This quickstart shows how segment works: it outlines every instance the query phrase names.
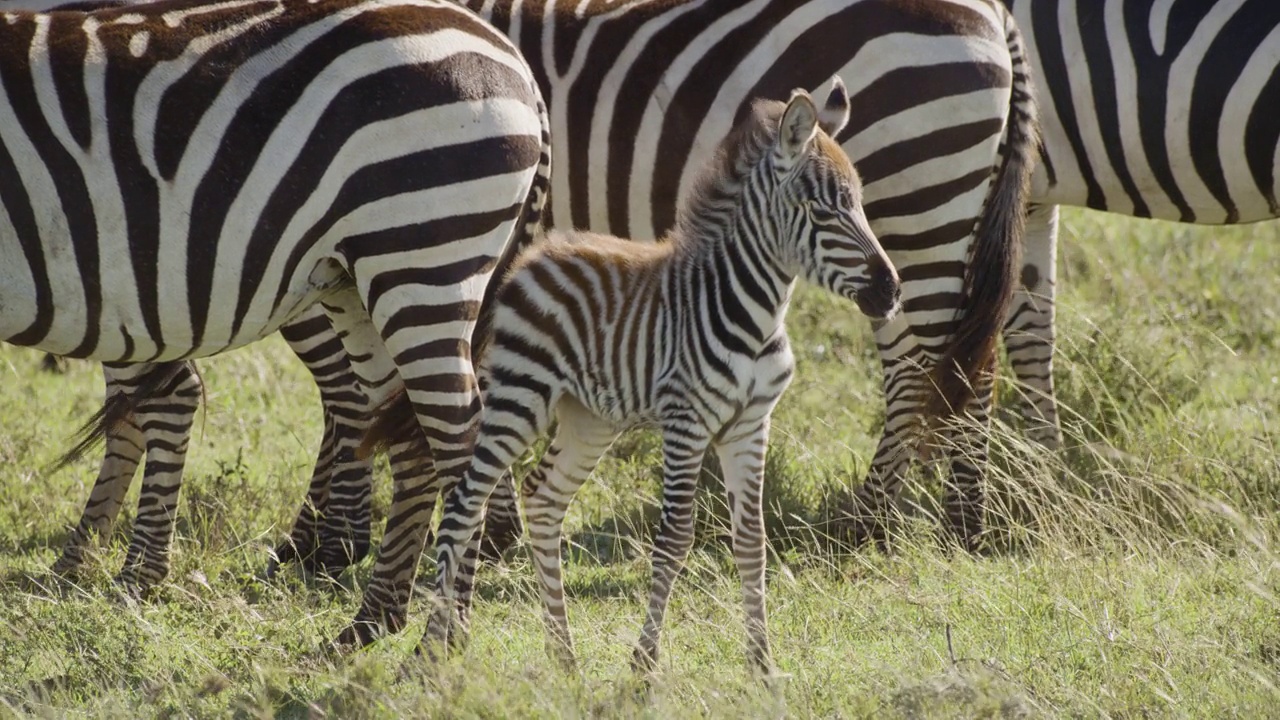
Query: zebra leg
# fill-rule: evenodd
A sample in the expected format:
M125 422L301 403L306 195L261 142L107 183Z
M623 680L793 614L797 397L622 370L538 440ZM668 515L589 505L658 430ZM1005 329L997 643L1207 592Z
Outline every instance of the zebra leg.
M356 452L367 425L366 414L369 404L340 337L333 330L323 307L318 305L300 319L282 328L282 335L312 375L320 391L324 417L324 436L306 499L300 510L288 540L278 546L267 572L273 575L279 564L299 559L307 571L319 571L336 577L347 567L363 558L370 550L370 500L372 488L372 459L357 459Z
M1057 205L1031 205L1027 216L1024 243L1024 263L1020 285L1014 296L1009 318L1003 333L1008 358L1019 384L1019 414L1026 420L1028 437L1049 450L1061 448L1062 438L1053 380L1053 357L1055 341L1056 250L1059 214Z
M457 584L472 584L485 505L501 477L548 429L553 398L548 395L549 389L514 384L490 383L485 399L486 407L469 466L460 483L447 492L436 541L437 569L435 603L419 651L435 657L449 644L465 642L467 613L464 607L455 635L454 613L458 606ZM502 347L491 348L494 362L501 362Z
M990 412L992 407L993 375L985 374L974 386L975 395L966 406L959 422L949 426L943 432L947 453L950 460L950 473L944 484L944 507L947 517L947 526L952 537L966 553L980 550L984 521L985 492L982 471L988 464L989 447Z
M733 550L742 585L748 641L748 655L753 667L768 678L772 673L772 662L767 630L765 569L766 559L766 542L763 516L762 485L769 430L769 418L767 414L763 417L745 418L729 429L715 447L722 468L733 534Z
M58 374L62 374L66 372L67 366L67 359L51 353L45 353L42 358L40 366L42 371Z
M389 394L386 390L403 374L406 391L427 441L429 455L419 466L427 471L396 477L392 505L375 566L361 606L351 624L338 635L335 645L367 644L384 632L395 632L403 627L419 558L422 552L435 505L433 487L448 487L470 458L472 442L480 412L480 400L468 345L484 284L463 282L466 278L447 278L397 270L386 275L397 277L398 286L387 282L377 296L377 302L409 308L429 307L431 312L396 313L382 310L367 300L374 323L368 323L359 294L343 293L344 313L331 313L331 319L356 363L371 404L379 407ZM372 356L398 359L382 378L359 368ZM431 284L430 305L424 305L421 291ZM377 262L362 260L372 273ZM413 265L399 258L396 263Z
M83 564L86 552L96 538L106 538L114 525L139 463L145 450L143 436L136 416L130 416L107 434L105 452L99 474L77 525L65 544L61 555L50 570L56 574L73 575ZM132 388L128 381L136 375L122 369L114 369L103 365L107 399L120 393L129 394ZM139 376L147 366L131 366Z
M502 474L490 495L484 513L484 521L481 527L478 541L469 544L465 561L460 568L454 584L457 600L456 604L459 615L459 624L463 627L468 627L473 597L476 566L481 559L494 563L501 562L503 553L518 540L523 531L523 524L515 497L514 477L509 469ZM496 523L496 529L491 531L491 523Z
M402 628L412 587L412 579L425 537L425 531L435 507L436 470L434 454L412 460L397 457L391 512L374 573L366 589L362 605L352 623L340 633L334 644L341 646L366 645L387 631L395 632ZM371 408L379 406L401 385L400 376L380 333L365 311L360 297L354 290L327 297L323 304L333 329L341 340Z
M167 577L170 567L170 552L190 431L201 398L201 383L189 364L182 363L180 372L156 394L140 399L136 414L138 425L146 443L146 461L132 540L122 569L115 580L130 592L138 596Z
M523 526L517 502L513 474L509 471L502 476L490 497L487 508L480 549L480 558L495 563L500 562L506 551L518 541L523 531Z
M554 439L535 472L525 481L523 490L529 529L531 556L537 573L548 635L548 652L568 670L574 666L574 653L568 623L561 566L561 543L564 518L572 499L619 433L575 403L561 401L557 409L559 425Z
M698 474L710 440L690 412L688 418L666 418L663 430L663 454L664 472L662 517L652 556L652 579L647 613L633 657L632 665L637 672L651 673L657 665L661 628L673 585L683 568L693 542L695 498Z
M922 356L913 331L902 313L884 323L876 324L875 335L882 364L886 403L884 430L866 479L844 511L851 521L848 536L857 547L871 541L882 547L886 546L888 527L908 472L919 455L922 436L922 402L930 390L930 381L922 363Z

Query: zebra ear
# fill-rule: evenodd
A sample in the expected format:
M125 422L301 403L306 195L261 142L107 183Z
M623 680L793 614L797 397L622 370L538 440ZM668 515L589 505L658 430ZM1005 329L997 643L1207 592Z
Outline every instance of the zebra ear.
M818 109L808 94L802 90L794 90L780 120L778 132L778 143L782 156L789 161L798 158L806 149L809 143L818 131Z
M824 132L833 138L842 130L849 120L851 112L851 106L847 90L841 78L837 75L833 77L833 85L822 110L819 115L819 125Z

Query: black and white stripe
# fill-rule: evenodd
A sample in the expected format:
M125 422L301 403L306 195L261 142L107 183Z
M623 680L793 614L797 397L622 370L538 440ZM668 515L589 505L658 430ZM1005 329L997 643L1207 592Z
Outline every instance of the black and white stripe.
M510 4L474 1L468 3L510 35L529 58L550 100L554 136L573 139L554 146L556 169L551 199L553 223L634 238L654 238L674 225L677 193L688 190L700 165L756 98L782 98L794 87L817 87L837 71L849 84L853 115L838 139L864 178L867 218L902 274L904 313L875 327L887 395L886 427L849 527L854 537L882 536L884 516L923 444L925 420L934 411L966 412L981 425L987 421L990 403L990 368L1008 303L1016 283L1024 204L1037 138L1030 73L1017 28L1002 4L985 0L941 0L927 4L894 0L695 0L676 2ZM947 503L951 529L967 547L979 541L983 500L981 471L987 453L983 434L973 432L954 441Z
M470 356L470 337L491 276L540 216L550 159L548 123L539 90L528 66L503 35L466 10L439 0L237 0L207 4L178 1L92 12L4 13L0 36L0 338L60 354L124 364L172 361L218 353L261 339L322 301L372 402L404 383L430 444L436 473L447 477L464 463L479 403ZM359 618L399 625L429 520L411 487L396 493L389 530Z
M555 146L557 168L552 203L557 224L650 239L673 226L677 191L687 190L700 163L756 97L783 97L793 86L816 87L837 70L850 82L854 115L839 139L866 181L867 215L903 274L905 313L876 329L888 401L886 426L859 507L870 511L854 529L857 535L879 534L881 518L919 448L923 407L940 379L954 402L984 422L990 397L983 375L1013 280L1022 189L1030 167L1026 153L1034 143L1034 112L1018 32L1002 6L987 0L944 0L927 6L895 0L693 0L682 3L635 2L616 6L558 2L515 4L476 1L467 3L512 37L530 61L550 101L555 135L574 140ZM982 445L980 441L953 462L952 527L970 543L980 528ZM504 485L487 522L513 536L519 523L510 488ZM329 521L335 528L359 528L359 519L343 519L330 507ZM317 473L311 496L325 497L324 474ZM950 370L959 361L965 371L930 377L930 370ZM966 383L976 384L977 397L965 404ZM989 179L999 169L1006 182L992 186ZM1002 159L997 151L1003 140L1010 149ZM327 535L320 547L340 546ZM401 408L412 430L413 414ZM296 527L308 527L305 512ZM355 487L340 494L359 496Z
M437 593L443 599L427 630L429 640L447 639L456 581L468 589L485 502L499 478L556 420L556 436L534 475L524 484L529 530L552 644L567 663L573 660L560 568L562 520L573 496L622 429L656 424L663 436L663 515L655 546L649 609L634 660L641 670L653 669L669 593L692 544L694 493L703 456L713 447L721 459L734 529L734 549L744 588L751 659L761 671L772 669L765 622L764 545L761 492L770 413L792 376L794 364L783 322L798 277L855 301L872 318L891 316L898 308L900 280L862 213L860 181L844 152L833 139L849 118L849 101L839 79L821 112L805 92L797 92L789 103L759 102L723 143L701 179L695 182L665 244L640 244L588 233L554 234L521 261L497 295L492 338L481 364L487 383L481 428L471 466L446 501L437 541ZM460 598L465 628L470 595Z
M147 457L134 532L124 568L116 580L137 594L168 576L168 555L188 438L201 393L200 378L190 363L103 365L106 399L103 410L84 428L82 440L58 464L65 465L105 438L105 456L88 501L53 570L64 575L78 571L94 538L108 537L143 454ZM331 332L323 308L316 306L282 328L282 336L309 371L320 392L324 430L308 494L288 539L277 547L268 574L280 563L297 558L309 569L324 572L342 568L369 553L372 461L355 456L365 430L369 404L339 338ZM142 0L97 0L71 3L24 0L0 4L0 9L29 11L70 10L88 11L142 4ZM59 371L61 357L46 353L43 367ZM154 393L171 390L165 397Z
M1031 421L1033 437L1049 447L1059 447L1061 439L1052 375L1053 365L1058 205L1086 207L1140 217L1206 224L1246 223L1280 217L1276 185L1280 163L1280 4L1267 0L1222 0L1218 2L1123 2L1119 0L1007 0L1022 28L1041 89L1044 159L1034 178L1021 286L1004 333L1011 364L1025 391L1020 412Z

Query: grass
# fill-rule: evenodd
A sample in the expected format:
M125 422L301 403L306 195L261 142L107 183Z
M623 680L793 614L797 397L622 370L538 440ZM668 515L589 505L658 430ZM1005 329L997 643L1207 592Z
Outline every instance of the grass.
M648 584L647 542L655 520L657 439L647 432L626 436L572 509L567 585L581 668L568 676L547 660L532 570L524 556L481 574L474 638L467 652L428 669L411 652L422 631L420 597L405 633L337 662L315 651L354 614L368 561L334 586L289 572L269 583L259 580L268 548L286 532L311 470L320 431L317 397L303 370L278 339L202 364L209 395L192 444L172 572L155 599L139 604L120 601L109 580L123 559L131 508L84 578L72 583L46 574L93 483L97 461L87 460L53 476L41 472L102 396L97 367L75 362L63 377L41 373L36 352L0 347L0 662L0 716L562 717L1259 717L1273 714L1280 698L1280 582L1276 551L1280 530L1280 291L1269 268L1280 267L1275 224L1208 230L1067 211L1061 247L1058 376L1068 447L1052 457L1033 450L1003 424L993 432L992 514L1001 538L988 558L948 554L934 541L937 482L927 474L908 492L919 511L900 528L891 555L843 550L815 530L839 491L864 473L882 418L878 367L865 323L848 305L806 288L790 318L800 373L777 413L768 484L772 544L768 593L775 661L788 676L777 690L758 685L746 671L737 578L724 543L723 504L708 482L698 544L668 616L660 678L645 694L627 670ZM383 475L375 497L375 520L384 518L391 488Z

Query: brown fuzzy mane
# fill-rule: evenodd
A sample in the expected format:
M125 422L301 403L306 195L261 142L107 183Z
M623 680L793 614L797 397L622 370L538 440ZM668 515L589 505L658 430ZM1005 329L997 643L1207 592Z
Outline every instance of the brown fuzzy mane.
M753 103L749 112L719 144L712 158L702 166L685 197L681 198L677 212L675 227L667 237L678 242L693 240L700 234L692 230L706 224L709 219L721 217L735 208L747 177L776 138L779 121L786 107L785 103L768 100L758 100Z

